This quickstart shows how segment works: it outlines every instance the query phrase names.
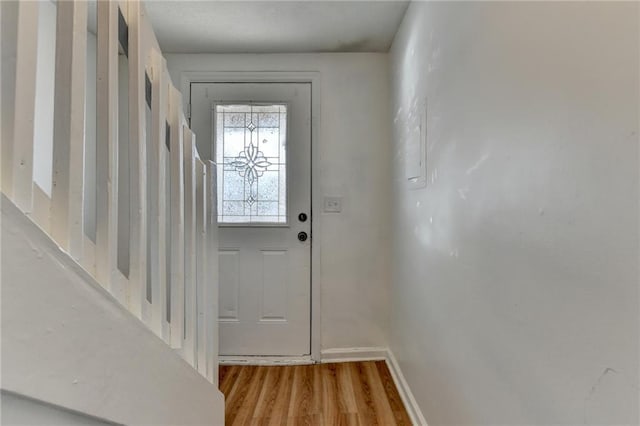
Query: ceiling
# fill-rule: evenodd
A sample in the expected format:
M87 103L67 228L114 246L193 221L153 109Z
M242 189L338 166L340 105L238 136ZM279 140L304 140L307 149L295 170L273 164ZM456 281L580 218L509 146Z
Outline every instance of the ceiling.
M389 49L409 2L404 0L386 1L242 1L177 1L152 0L144 3L163 52L168 53L290 53L313 52L385 52Z

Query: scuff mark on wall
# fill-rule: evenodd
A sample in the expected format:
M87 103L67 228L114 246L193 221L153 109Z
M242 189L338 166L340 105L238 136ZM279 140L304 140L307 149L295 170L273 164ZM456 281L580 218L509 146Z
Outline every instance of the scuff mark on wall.
M475 164L468 169L466 170L466 174L469 175L476 171L489 157L489 154L484 154Z
M602 372L594 383L590 388L584 400L583 415L583 424L595 425L600 424L638 424L637 419L637 412L629 415L629 407L633 407L636 403L640 394L640 387L636 379L631 377L627 372L609 367L607 367Z
M603 371L598 378L591 388L587 396L584 401L583 423L588 425L587 420L587 410L588 404L593 398L598 388L602 383L605 377L609 374L616 374L618 373L614 368L607 367Z

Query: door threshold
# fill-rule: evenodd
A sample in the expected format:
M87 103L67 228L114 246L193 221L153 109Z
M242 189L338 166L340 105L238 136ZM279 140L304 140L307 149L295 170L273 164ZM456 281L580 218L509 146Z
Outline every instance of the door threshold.
M288 365L307 365L316 363L309 354L304 356L219 356L218 360L220 365L246 365L265 366Z

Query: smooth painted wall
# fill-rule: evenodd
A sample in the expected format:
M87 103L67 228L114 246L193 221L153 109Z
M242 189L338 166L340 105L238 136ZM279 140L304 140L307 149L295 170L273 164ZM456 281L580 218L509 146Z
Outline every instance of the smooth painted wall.
M23 397L23 396L3 391L0 396L0 400L1 414L0 419L3 425L10 426L23 425L42 426L40 425L55 426L101 426L116 425L116 424L75 412L70 411L57 406L48 404L41 401Z
M2 343L1 352L2 390L68 410L116 423L130 425L224 425L224 395L182 359L176 350L172 349L102 288L52 240L2 194L0 202L2 208L1 221L1 323ZM3 425L6 419L3 411Z
M85 163L84 178L84 232L94 243L96 238L97 214L96 197L97 185L96 180L97 158L96 152L97 124L97 35L88 27L87 35L86 79L85 86L85 146L84 159Z
M472 3L415 2L410 5L391 50L393 143L393 268L391 284L391 347L429 425L450 424L638 424L638 263L638 228L639 3L476 2ZM405 170L405 148L409 130L419 124L420 106L427 97L427 187L409 190Z
M51 1L39 1L38 10L37 70L36 75L36 93L33 125L34 129L33 154L33 180L50 198L52 189L54 109L55 75L56 33L57 5Z
M312 159L318 168L321 192L313 194L314 199L326 195L343 197L342 213L314 212L314 226L319 225L321 232L315 233L313 250L320 250L321 262L320 283L322 290L322 349L387 346L389 261L390 245L389 227L390 162L389 83L387 54L345 54L245 54L229 55L187 54L166 54L168 68L176 86L181 85L181 72L188 71L313 71L320 73L320 89L319 140L312 142L319 145L319 155ZM198 144L206 143L195 136Z

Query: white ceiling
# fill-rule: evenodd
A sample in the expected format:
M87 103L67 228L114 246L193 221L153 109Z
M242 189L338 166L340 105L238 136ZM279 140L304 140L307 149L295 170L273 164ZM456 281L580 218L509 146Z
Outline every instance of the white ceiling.
M152 0L144 3L162 50L166 53L272 53L327 52L387 52L390 46L409 2L403 0L381 1L241 1L177 1Z

